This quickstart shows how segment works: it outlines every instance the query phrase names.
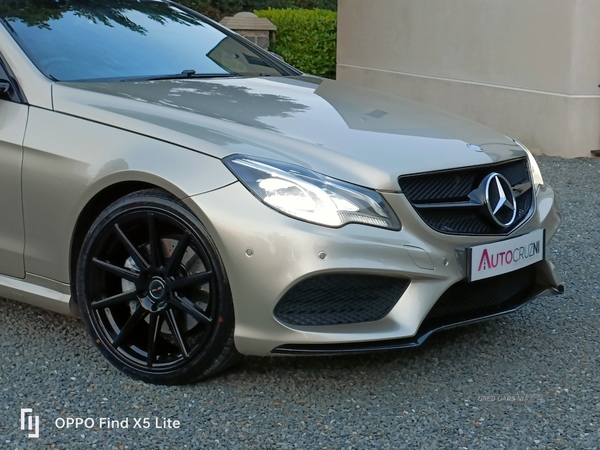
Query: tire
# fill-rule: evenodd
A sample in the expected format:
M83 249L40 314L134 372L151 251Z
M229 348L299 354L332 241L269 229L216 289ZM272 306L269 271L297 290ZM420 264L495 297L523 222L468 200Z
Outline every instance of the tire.
M94 222L83 243L76 272L76 295L87 330L102 354L117 368L131 377L155 384L185 384L213 375L235 363L239 357L234 345L233 336L235 319L231 294L225 271L215 246L206 230L196 217L173 197L159 190L144 190L125 196L107 207Z

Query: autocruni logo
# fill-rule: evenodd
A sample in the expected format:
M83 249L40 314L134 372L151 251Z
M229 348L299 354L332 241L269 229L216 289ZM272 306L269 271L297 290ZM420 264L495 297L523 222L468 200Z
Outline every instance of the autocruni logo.
M28 436L30 438L39 438L39 416L34 416L32 408L21 408L21 430L25 430L29 431Z

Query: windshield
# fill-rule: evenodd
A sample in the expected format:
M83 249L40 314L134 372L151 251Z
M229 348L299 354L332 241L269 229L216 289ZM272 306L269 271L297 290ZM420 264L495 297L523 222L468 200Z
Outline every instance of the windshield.
M19 0L0 2L0 17L25 52L43 74L56 81L80 81L104 79L157 78L181 77L290 75L289 71L262 52L219 30L197 15L188 12L168 2L152 0Z

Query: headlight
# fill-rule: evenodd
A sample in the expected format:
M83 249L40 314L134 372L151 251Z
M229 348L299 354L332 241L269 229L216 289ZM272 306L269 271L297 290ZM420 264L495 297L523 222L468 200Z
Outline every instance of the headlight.
M516 140L511 138L514 142L526 152L528 158L530 169L531 169L534 186L537 187L544 184L541 172L537 163L531 152L522 144Z
M276 210L292 217L316 224L332 227L340 227L350 223L359 223L394 230L400 230L400 223L392 210L378 192L331 178L302 167L282 162L258 158L250 158L238 155L225 158L224 163L251 192L263 202Z

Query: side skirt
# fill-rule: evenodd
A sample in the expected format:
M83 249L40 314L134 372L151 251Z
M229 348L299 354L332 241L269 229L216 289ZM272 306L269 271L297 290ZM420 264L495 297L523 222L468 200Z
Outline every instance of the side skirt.
M0 296L9 299L25 303L62 314L72 316L76 315L71 311L70 304L71 300L70 285L61 283L42 277L27 273L25 279L19 279L6 276L0 274Z

